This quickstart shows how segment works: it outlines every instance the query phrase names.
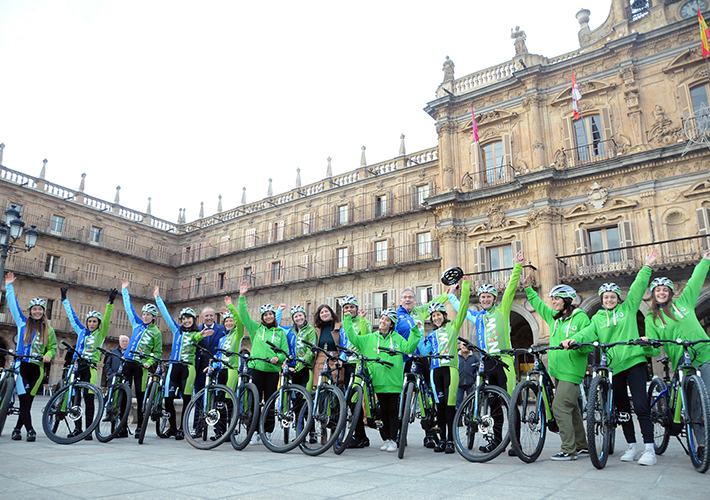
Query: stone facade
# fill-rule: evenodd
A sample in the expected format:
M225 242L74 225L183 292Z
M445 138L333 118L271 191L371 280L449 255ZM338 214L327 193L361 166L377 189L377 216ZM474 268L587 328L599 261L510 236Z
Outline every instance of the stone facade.
M107 291L128 276L137 308L150 299L156 283L173 313L188 305L198 310L208 305L219 309L224 295L238 295L239 282L247 278L254 288L247 298L252 312L264 303L303 304L311 313L322 302L339 309L338 298L355 294L372 319L382 308L396 305L402 289L411 285L422 302L444 290L438 278L448 267L459 266L473 275L474 285L489 281L504 289L511 257L520 248L535 271L535 287L543 294L562 281L578 289L581 307L590 314L600 308L596 290L605 281L616 281L626 291L651 247L660 247L659 273L684 284L702 252L710 247L710 155L696 117L690 91L708 85L707 67L699 52L697 19L680 20L681 3L650 2L646 13L631 12L621 0L613 0L608 19L594 32L588 29L589 11L580 11L580 49L551 59L519 50L511 61L456 79L452 60L434 99L425 108L435 121L438 147L406 155L403 143L397 158L359 169L281 194L188 223L181 217L177 225L121 206L117 198L112 204L58 185L2 167L0 178L0 200L22 206L23 220L42 232L36 250L9 258L7 268L19 275L16 289L23 302L36 295L55 300L51 318L60 339L74 340L59 299L59 287L71 284L70 299L77 310L102 309ZM549 329L531 309L519 287L511 319L514 345L521 347L547 341ZM4 300L0 307L0 342L13 348L14 327ZM111 326L109 348L120 333L130 333L127 318L118 304ZM696 311L710 330L710 286L705 287ZM573 118L571 74L573 70L581 91L580 121ZM55 359L49 381L58 379L62 362ZM473 142L472 106L477 122L479 142ZM163 324L166 354L171 339Z

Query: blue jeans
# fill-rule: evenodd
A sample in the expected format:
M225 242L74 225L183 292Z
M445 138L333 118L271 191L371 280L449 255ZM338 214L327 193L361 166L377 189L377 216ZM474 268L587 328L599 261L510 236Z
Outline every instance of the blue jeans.
M463 400L465 396L471 394L473 387L473 385L465 385L463 386L459 385L457 393L456 406L456 408L458 408Z

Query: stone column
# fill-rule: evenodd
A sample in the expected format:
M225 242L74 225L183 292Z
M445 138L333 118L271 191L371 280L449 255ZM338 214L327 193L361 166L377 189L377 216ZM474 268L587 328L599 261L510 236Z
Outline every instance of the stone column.
M527 96L524 102L525 107L530 110L530 121L533 156L533 163L532 168L536 169L542 166L543 167L548 165L545 152L544 124L541 113L541 108L545 104L543 98L536 94L532 94Z
M443 192L448 192L452 190L456 184L454 176L454 167L453 142L454 140L453 133L455 129L455 124L451 122L446 118L437 124L437 130L439 137L439 160L441 175L441 183Z

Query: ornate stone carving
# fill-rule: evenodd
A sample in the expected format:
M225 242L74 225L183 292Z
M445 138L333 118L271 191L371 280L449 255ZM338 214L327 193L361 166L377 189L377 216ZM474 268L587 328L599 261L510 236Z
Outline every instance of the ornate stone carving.
M502 227L505 221L505 216L501 205L497 203L492 203L487 213L488 219L487 225L488 229Z
M446 59L443 65L442 71L444 72L444 81L454 80L454 68L455 66L452 60L446 55Z
M544 150L545 148L544 143L540 141L535 141L532 146L533 150Z
M592 186L590 190L587 194L588 202L597 209L599 209L603 207L607 200L608 190L604 187L595 182Z
M656 141L659 144L668 144L673 143L684 137L681 127L672 127L672 120L668 119L664 110L660 105L656 105L652 114L655 120L650 129L651 130L646 131L646 135L648 142Z
M536 226L543 222L547 222L549 223L554 222L562 218L562 213L560 207L551 207L547 206L531 210L527 215L528 223L532 226Z
M516 55L527 54L528 50L525 43L526 37L525 31L521 30L519 26L516 26L515 29L511 29L511 39L514 39L515 53Z
M565 153L561 148L555 151L553 158L553 162L551 166L557 169L563 169L567 167L567 159Z

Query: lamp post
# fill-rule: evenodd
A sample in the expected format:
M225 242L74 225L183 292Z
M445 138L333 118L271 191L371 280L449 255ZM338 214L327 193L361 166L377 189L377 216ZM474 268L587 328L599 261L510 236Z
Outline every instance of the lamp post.
M39 234L34 225L29 229L24 231L25 223L21 220L21 216L17 206L11 204L9 209L5 211L5 220L0 222L0 280L4 280L5 263L8 256L15 253L30 251L36 245ZM15 246L17 242L21 237L25 232L25 247Z

